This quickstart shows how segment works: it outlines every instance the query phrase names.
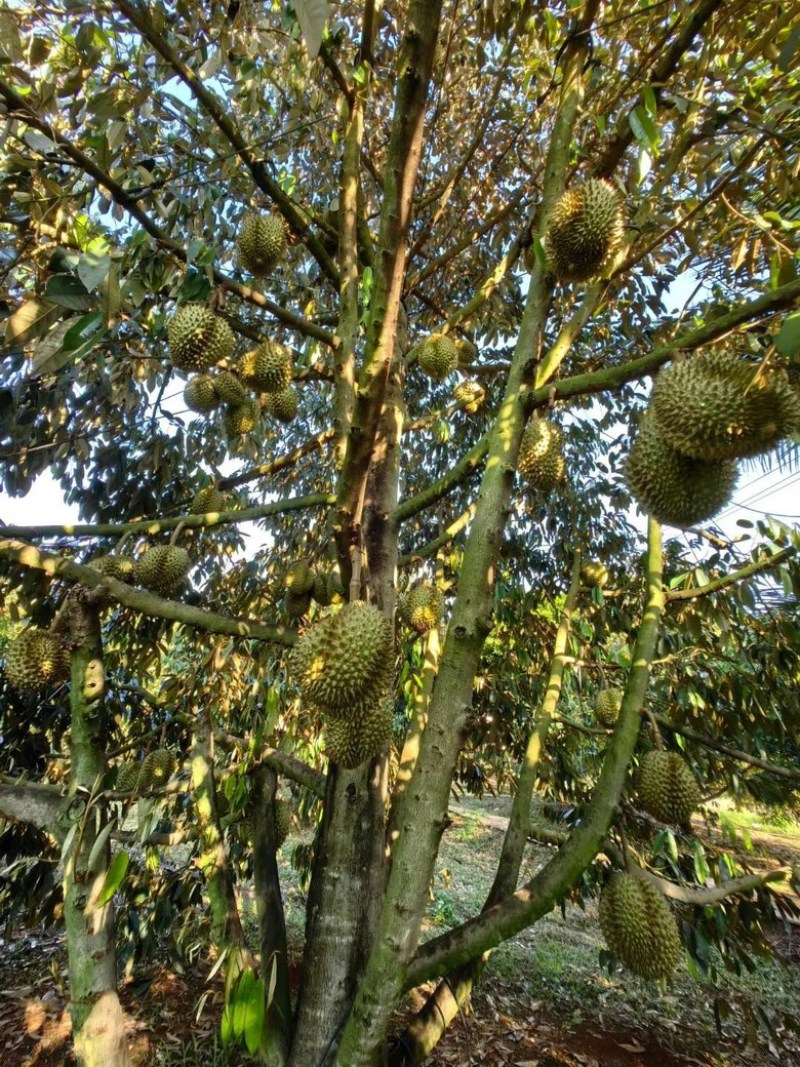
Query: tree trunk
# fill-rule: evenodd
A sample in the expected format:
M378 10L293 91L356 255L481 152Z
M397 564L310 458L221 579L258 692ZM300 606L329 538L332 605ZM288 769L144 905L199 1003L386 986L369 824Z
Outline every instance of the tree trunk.
M98 611L76 602L74 609L79 618L72 629L82 638L71 659L71 694L70 793L73 798L72 811L80 811L78 827L64 858L64 909L67 940L70 994L75 1053L82 1067L131 1067L123 1014L116 989L116 951L113 901L97 904L109 868L110 848L107 843L92 857L95 842L108 823L106 805L96 797L106 768L103 740L107 733L103 712L104 689Z

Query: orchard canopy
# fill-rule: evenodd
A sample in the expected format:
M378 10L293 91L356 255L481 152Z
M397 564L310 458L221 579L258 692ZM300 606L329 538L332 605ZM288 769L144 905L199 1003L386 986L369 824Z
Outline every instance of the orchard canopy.
M422 1063L469 996L491 949L568 900L598 897L609 969L667 981L677 965L739 967L760 938L761 920L790 909L791 870L759 874L694 835L705 800L723 792L787 806L798 796L798 530L787 515L721 526L742 478L798 462L800 46L796 4L758 0L391 0L8 2L0 11L0 316L0 470L4 494L21 498L44 476L80 514L73 525L0 525L0 915L25 912L66 925L74 1048L83 1067L123 1067L131 1061L117 988L117 957L133 966L164 940L226 975L222 1037L268 1065L360 1067ZM433 938L422 921L453 792L513 791L515 799L497 874L483 910ZM313 842L293 854L308 896L304 959L290 974L276 854L292 824L316 826ZM534 793L566 816L548 838L552 856L531 880L519 881ZM243 885L255 887L260 944L248 944L238 910ZM427 1004L399 1033L395 1013L407 991L425 987ZM178 843L194 860L176 877L167 857Z

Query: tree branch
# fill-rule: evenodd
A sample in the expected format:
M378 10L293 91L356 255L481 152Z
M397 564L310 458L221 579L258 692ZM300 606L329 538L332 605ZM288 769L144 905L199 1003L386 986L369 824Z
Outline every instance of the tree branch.
M708 737L688 727L672 723L668 718L656 714L654 717L659 726L678 734L693 742L734 759L757 767L777 776L795 781L800 781L800 770L773 763L727 744Z
M706 596L724 589L754 575L778 566L786 560L794 557L797 553L797 547L789 546L771 556L762 558L726 575L708 582L698 587L672 590L667 593L667 602L684 601Z
M0 817L13 821L34 826L57 836L57 824L69 805L69 800L62 794L61 790L51 786L26 782L18 782L3 776L0 779Z

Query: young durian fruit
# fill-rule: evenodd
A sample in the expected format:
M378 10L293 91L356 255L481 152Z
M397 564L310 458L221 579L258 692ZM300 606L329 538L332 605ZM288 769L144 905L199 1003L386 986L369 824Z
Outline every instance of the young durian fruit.
M299 405L299 399L296 390L290 385L278 392L266 394L269 413L281 422L287 424L293 421L297 414Z
M486 394L484 387L478 381L472 380L465 380L457 385L454 390L454 396L459 406L459 408L468 414L475 414L484 403Z
M34 692L70 678L70 661L69 654L55 635L47 631L31 627L23 631L16 637L10 640L5 651L4 671L13 687L22 692Z
M140 789L147 790L165 785L169 780L177 767L175 757L170 750L161 748L153 751L144 760L141 768Z
M214 485L201 488L195 495L190 506L189 514L204 514L212 512L221 512L225 510L226 496L218 489Z
M757 365L736 354L727 352L706 352L673 362L659 373L652 391L651 405L659 431L666 442L679 453L701 460L710 461L754 456L771 450L783 439L800 429L800 399L783 370Z
M599 906L600 926L609 949L614 956L636 975L653 981L665 980L672 975L682 955L682 947L676 921L660 889L641 872L632 873L614 872L602 893Z
M603 563L599 561L587 561L581 565L581 577L586 585L602 588L608 584L609 578L609 574L607 569Z
M189 373L206 371L232 354L235 342L234 336L227 322L204 305L197 303L190 303L180 306L168 322L167 331L171 362L178 369Z
M690 527L714 517L730 500L737 482L737 468L734 460L707 462L683 455L671 447L662 437L652 410L648 408L643 415L625 467L625 479L629 490L644 511L662 523L681 528Z
M326 753L332 761L347 769L352 769L382 753L391 741L393 732L393 702L387 698L372 706L365 705L351 715L332 717L326 720L324 733Z
M602 726L611 727L615 725L621 709L623 694L622 689L612 687L599 690L596 697L595 706L595 717Z
M141 768L141 764L137 762L124 762L119 766L117 775L116 788L117 792L130 792L137 788L139 784Z
M439 333L433 333L420 344L418 351L418 360L420 368L429 377L435 380L442 380L458 367L459 357L459 350L455 342L447 335Z
M89 565L103 575L127 583L135 583L137 576L137 564L134 558L124 555L109 554L96 557L89 561Z
M260 410L258 402L253 398L248 398L241 405L226 408L223 417L223 426L226 433L229 437L237 437L252 432L258 424Z
M563 434L559 426L550 420L533 417L529 421L524 430L520 446L518 465L519 474L531 487L543 493L549 492L565 480L566 466L563 448Z
M275 848L279 850L286 840L290 831L291 821L291 817L289 805L286 799L276 795L274 802L273 811L275 834Z
M404 599L403 611L404 619L410 627L421 635L438 626L442 619L444 611L444 596L439 588L427 582L419 582L411 588Z
M312 600L312 596L311 592L299 593L287 592L284 603L287 613L294 618L300 618L304 616L309 612Z
M256 348L245 354L240 365L240 373L244 381L252 388L260 392L278 393L290 385L293 375L293 360L291 350L277 342L267 339Z
M221 399L215 388L213 376L206 374L200 374L192 377L188 380L183 393L184 402L188 409L197 413L206 414L215 410L221 404Z
M298 559L290 564L284 575L284 586L288 593L295 595L303 595L311 593L315 585L316 575L310 564L304 559Z
M313 599L321 606L329 606L332 601L332 593L330 581L331 577L331 572L327 570L318 570L315 574L312 590Z
M297 682L305 700L327 714L345 714L355 706L367 706L378 702L387 689L387 673L393 665L392 631L389 622L376 606L361 601L347 603L338 613L328 615L305 631L291 651L289 657L289 671Z
M558 202L551 217L545 245L553 273L562 281L586 281L599 275L611 265L624 237L624 212L622 199L613 186L603 179L590 179L582 185L566 191Z
M171 596L178 588L190 569L191 563L188 552L179 546L171 545L160 545L146 551L137 564L136 581L151 591L165 597Z
M288 245L285 223L279 215L261 215L249 212L242 220L237 241L238 256L242 266L256 277L263 276L271 272L285 255Z
M224 371L214 379L214 388L221 401L229 407L238 407L245 403L248 398L247 390L238 377L229 371Z
M702 795L698 784L689 766L677 753L654 748L641 759L638 774L637 791L644 810L659 821L687 829L691 827L691 817L702 801Z

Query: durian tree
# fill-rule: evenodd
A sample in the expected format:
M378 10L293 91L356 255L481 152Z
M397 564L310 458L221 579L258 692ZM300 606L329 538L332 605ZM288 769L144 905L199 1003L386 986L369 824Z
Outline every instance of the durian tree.
M360 1067L422 1063L469 996L490 950L571 897L603 894L599 916L611 953L634 973L665 980L683 953L672 901L682 905L681 942L697 957L698 929L732 945L755 925L709 919L722 902L768 914L778 900L770 876L741 870L723 853L699 867L689 817L705 796L761 778L780 802L798 788L797 530L764 522L744 545L712 528L745 464L789 461L800 424L796 190L800 105L792 4L497 0L279 4L55 0L0 11L4 137L0 189L5 344L0 383L0 451L4 492L21 497L47 471L80 512L80 524L0 528L4 624L0 801L3 854L63 860L60 893L49 861L25 867L38 892L5 883L4 899L63 915L69 948L74 1047L84 1067L130 1063L116 983L116 949L139 953L148 936L114 905L134 897L179 940L196 903L207 905L207 949L227 975L222 1031L268 1065ZM511 786L515 796L494 885L481 913L436 938L423 934L424 911L453 787L480 789L488 777ZM276 854L288 829L288 796L318 825L312 850L298 857L309 887L300 988L291 988ZM581 803L582 819L549 836L554 855L530 881L519 883L534 792ZM179 840L194 850L193 876L180 884L134 849L162 850ZM247 944L236 893L253 879L261 943ZM394 1014L408 990L425 987L427 1003L397 1038ZM762 605L777 579L787 602Z

